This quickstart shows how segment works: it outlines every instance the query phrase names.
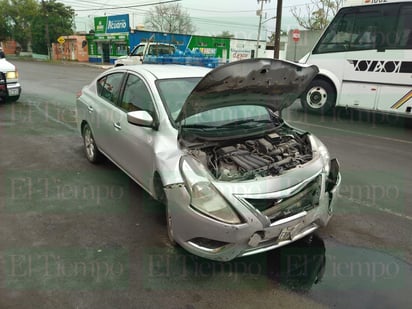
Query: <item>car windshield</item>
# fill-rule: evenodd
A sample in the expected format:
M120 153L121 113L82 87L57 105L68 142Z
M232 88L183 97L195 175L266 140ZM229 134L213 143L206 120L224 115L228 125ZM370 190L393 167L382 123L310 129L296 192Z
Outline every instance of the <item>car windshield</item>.
M174 125L176 119L179 114L182 107L185 101L194 88L199 82L201 78L184 78L166 79L158 80L156 83L158 90L167 111L169 115L169 118Z
M255 126L271 122L271 118L270 115L265 107L253 105L236 105L234 106L228 106L210 110L191 116L184 120L184 126L189 128L219 128L246 127Z
M231 135L236 130L258 131L273 126L273 118L267 108L262 106L252 105L241 105L227 106L206 111L193 115L183 120L182 126L190 130L199 134L208 134L219 129L222 135ZM176 120L187 98L198 83L201 78L177 78L175 79L163 79L156 82L158 90L167 111L172 124L176 126Z
M133 56L142 56L144 51L145 45L140 45L134 49L131 54Z

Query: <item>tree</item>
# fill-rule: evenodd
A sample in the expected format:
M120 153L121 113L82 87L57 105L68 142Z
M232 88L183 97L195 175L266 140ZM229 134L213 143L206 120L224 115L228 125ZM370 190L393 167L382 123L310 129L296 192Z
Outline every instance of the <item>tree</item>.
M271 32L273 33L268 37L268 42L274 44L275 40L275 32ZM281 30L280 33L281 36L283 36L287 35L287 31L283 30Z
M343 0L311 0L311 4L307 4L305 8L306 12L302 14L302 10L300 8L294 7L291 10L292 15L295 17L300 26L308 30L322 30L328 25L331 18L336 15L337 12L342 5Z
M4 14L0 14L0 41L3 41L9 38L10 36L10 27L8 17ZM0 12L5 12L6 10L6 2L4 1L0 1Z
M230 31L224 30L226 31L222 31L222 33L217 35L216 36L216 37L225 38L233 38L234 36L234 34L231 34Z
M192 33L196 30L187 11L183 9L181 5L178 2L177 4L163 5L159 5L154 7L153 9L149 10L148 14L145 19L145 23L146 27L154 31L187 34Z
M48 1L43 1L36 17L34 18L32 26L32 46L33 52L43 54L48 54L48 48L50 43L55 42L59 36L73 34L74 16L74 10L70 7L58 2L55 0L50 0Z
M7 36L7 38L11 38L15 40L20 43L23 49L27 49L27 47L31 40L31 28L32 22L38 11L38 3L34 0L3 0L0 5L1 9L1 15L0 21L4 17Z

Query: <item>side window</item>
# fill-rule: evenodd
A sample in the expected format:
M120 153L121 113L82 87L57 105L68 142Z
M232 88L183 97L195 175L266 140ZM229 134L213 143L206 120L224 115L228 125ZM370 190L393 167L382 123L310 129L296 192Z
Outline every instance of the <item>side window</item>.
M407 5L401 7L398 25L397 26L396 33L397 35L395 48L406 49L412 49L412 6L410 5L405 6Z
M151 97L150 93L144 83L140 78L135 75L130 74L127 79L123 96L120 107L127 112L140 110L144 110L148 112L154 117L154 106Z
M378 49L393 48L396 41L400 41L399 34L403 32L405 37L407 31L403 29L407 29L411 19L411 11L405 10L402 14L406 14L404 21L396 32L396 26L399 18L398 13L399 5L395 4L387 4L375 7L368 7L352 8L341 12L332 22L314 50L314 53L322 53Z
M351 50L379 49L383 50L387 48L395 48L399 43L399 37L401 32L403 31L397 32L396 26L399 22L399 5L395 4L385 4L376 9L368 8L362 8L359 12L354 29L353 39L351 43ZM403 23L401 27L405 26Z
M363 11L360 11L358 15L356 16L356 20L351 38L350 46L350 50L356 50L373 49L378 46L378 39L383 33L381 27L382 18L379 10L367 10Z
M115 73L113 74L107 75L98 80L97 85L98 95L115 104L117 103L121 89L124 73Z
M148 55L166 55L173 54L174 50L174 47L169 45L160 44L157 44L149 46L148 53Z
M348 12L346 13L342 13L336 18L332 22L313 51L314 54L319 53L342 52L347 50L350 42L352 38L352 33L356 15L355 13Z

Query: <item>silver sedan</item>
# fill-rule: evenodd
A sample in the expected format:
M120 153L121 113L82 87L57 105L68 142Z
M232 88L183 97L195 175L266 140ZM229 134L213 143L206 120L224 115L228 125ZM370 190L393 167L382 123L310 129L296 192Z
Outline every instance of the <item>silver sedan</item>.
M170 242L178 244L191 253L210 259L224 261L273 249L295 241L326 225L331 217L340 182L339 166L336 159L331 159L327 150L320 140L308 132L294 128L280 117L281 110L293 103L306 88L318 71L317 67L270 59L249 59L228 64L212 70L200 67L172 65L143 65L119 67L104 72L89 85L83 88L77 100L78 126L83 137L86 156L94 164L104 155L126 173L153 197L166 205L167 229Z

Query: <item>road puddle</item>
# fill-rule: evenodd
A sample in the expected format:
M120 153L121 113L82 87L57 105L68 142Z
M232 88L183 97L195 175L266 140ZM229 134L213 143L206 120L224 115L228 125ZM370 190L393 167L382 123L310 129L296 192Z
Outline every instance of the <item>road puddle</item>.
M322 240L317 234L311 237L294 243L288 246L267 253L268 263L268 276L283 287L306 295L316 301L331 307L366 308L370 307L379 308L405 308L410 306L410 286L412 286L412 266L393 256L400 256L401 252L395 250L379 251L365 248L346 246L331 240Z

